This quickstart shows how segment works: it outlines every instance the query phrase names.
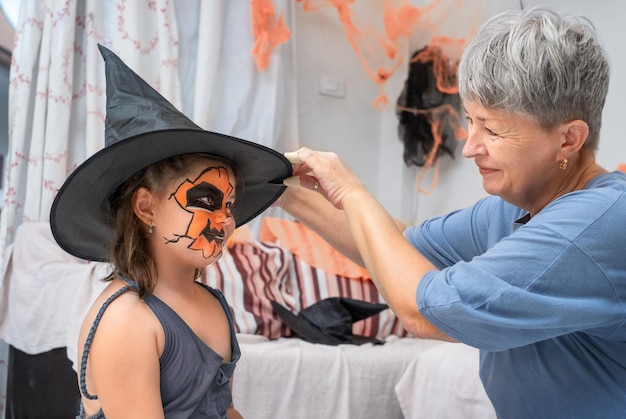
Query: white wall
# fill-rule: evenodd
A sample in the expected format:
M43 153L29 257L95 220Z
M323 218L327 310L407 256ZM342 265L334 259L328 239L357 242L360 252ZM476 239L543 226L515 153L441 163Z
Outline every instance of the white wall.
M460 154L463 143L458 143L455 160L445 155L441 160L438 183L430 195L418 194L415 187L416 168L407 168L402 159L403 146L397 134L397 119L392 106L383 111L375 110L371 104L378 94L378 87L368 77L347 39L334 9L322 9L307 13L300 7L296 7L296 50L300 143L309 147L337 152L356 173L371 192L375 194L392 215L406 222L415 222L468 205L485 195L474 162L464 159ZM622 55L624 29L620 20L626 11L626 2L589 2L585 0L545 0L543 1L523 1L524 7L542 3L557 9L587 16L593 21L606 48L612 65L612 81L605 112L598 161L608 169L614 169L619 163L626 162L626 146L622 142L619 98L626 93L626 80L619 75L626 74L626 56ZM470 31L472 22L479 21L509 7L518 7L520 1L506 0L467 0L461 4L455 0L445 0L439 3L445 16L441 34L461 38ZM382 0L355 2L355 19L360 23L374 24L381 21ZM338 98L321 95L318 91L319 78L323 75L345 81L345 98ZM400 93L407 75L407 60L387 83L385 90L392 105ZM428 41L418 28L409 41L403 44L403 53L407 56ZM412 4L421 7L432 2L413 0ZM420 185L429 186L428 177Z
M350 46L334 9L326 8L311 12L304 12L301 6L296 8L296 32L295 36L298 95L298 119L301 144L322 150L334 151L341 155L367 185L375 185L380 165L378 154L381 113L370 106L377 94L377 86L368 79L357 57ZM326 76L345 82L345 98L339 98L318 94L320 76ZM358 14L367 15L380 11L377 2L359 2Z

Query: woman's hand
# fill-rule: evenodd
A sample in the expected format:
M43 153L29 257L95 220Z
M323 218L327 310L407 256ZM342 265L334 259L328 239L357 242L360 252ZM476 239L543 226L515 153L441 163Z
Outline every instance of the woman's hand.
M342 209L344 201L348 196L356 192L363 191L365 188L356 176L336 154L332 152L315 151L307 148L301 148L294 152L284 153L294 166L293 176L285 179L284 183L289 186L297 184L308 189L316 191L321 194L338 209Z
M410 244L403 235L404 225L394 220L381 204L366 189L335 153L317 151L302 148L294 152L285 154L294 166L294 176L286 179L285 184L303 186L286 192L287 198L282 201L283 209L314 230L334 247L357 263L367 268L375 285L387 303L410 333L416 336L446 340L451 339L438 330L423 317L418 310L415 298L418 283L425 273L436 268L415 249Z

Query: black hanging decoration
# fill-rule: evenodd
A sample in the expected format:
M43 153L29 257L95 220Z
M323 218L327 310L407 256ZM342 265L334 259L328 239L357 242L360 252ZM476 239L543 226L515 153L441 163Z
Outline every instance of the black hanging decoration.
M430 167L438 157L445 153L453 158L457 140L457 130L460 126L459 114L460 110L460 101L456 80L456 66L451 66L448 60L438 47L427 46L413 53L409 67L409 73L403 89L397 101L396 113L399 121L398 134L404 145L403 159L407 166Z

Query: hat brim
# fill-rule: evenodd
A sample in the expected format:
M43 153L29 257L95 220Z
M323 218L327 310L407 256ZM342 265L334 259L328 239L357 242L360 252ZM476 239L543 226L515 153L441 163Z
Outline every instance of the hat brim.
M377 338L353 334L346 336L344 340L341 340L318 327L304 317L296 315L276 301L271 301L271 304L275 311L288 327L302 339L308 342L330 345L351 344L360 345L368 343L377 344L385 343Z
M109 199L121 184L140 170L163 159L187 153L203 153L222 158L232 163L238 174L237 196L232 211L238 227L245 224L269 207L285 190L282 180L292 174L292 165L282 154L262 145L226 135L202 130L188 129L173 129L145 133L119 141L101 150L89 158L72 172L59 190L51 207L50 222L52 234L62 249L78 258L104 262L109 260L109 248L113 238L112 217Z

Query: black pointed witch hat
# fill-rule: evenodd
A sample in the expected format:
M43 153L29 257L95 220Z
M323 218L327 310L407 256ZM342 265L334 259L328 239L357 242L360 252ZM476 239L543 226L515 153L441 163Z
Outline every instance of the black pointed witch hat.
M50 222L53 235L58 244L67 252L82 259L106 262L109 258L109 245L113 239L112 220L113 216L109 201L120 185L136 173L148 166L163 159L189 153L204 153L225 159L234 166L238 175L236 201L231 209L238 227L245 224L270 206L286 190L281 181L292 174L292 166L282 154L256 143L233 137L203 130L190 120L121 61L119 57L105 47L98 45L105 62L107 103L105 127L105 148L96 153L75 169L69 176L58 192L51 207Z
M389 307L385 304L373 303L345 297L330 297L321 300L302 310L296 315L276 301L271 301L272 307L289 328L305 341L330 345L349 344L361 345L365 343L382 344L385 342L372 337L353 334L352 327L354 323L374 315Z

